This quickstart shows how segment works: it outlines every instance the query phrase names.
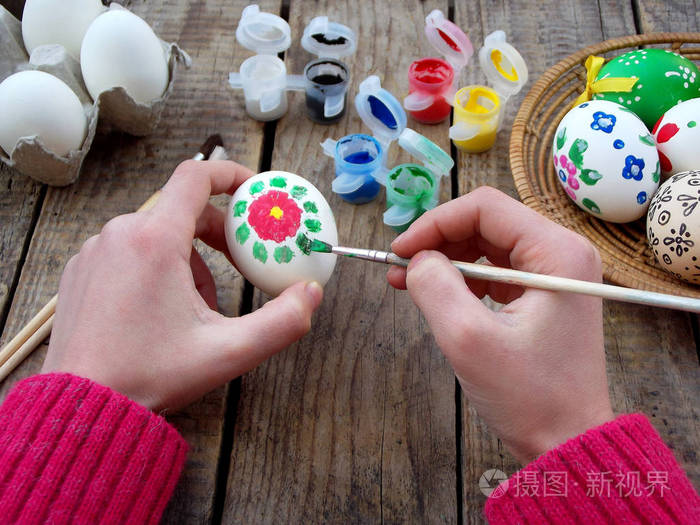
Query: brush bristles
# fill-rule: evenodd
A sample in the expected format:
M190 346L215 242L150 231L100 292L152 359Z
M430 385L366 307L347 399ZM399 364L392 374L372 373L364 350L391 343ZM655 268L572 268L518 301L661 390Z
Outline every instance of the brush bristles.
M207 138L207 139L200 148L199 152L202 154L203 158L202 160L211 160L211 156L217 147L223 147L223 142L222 138L220 134L214 134Z

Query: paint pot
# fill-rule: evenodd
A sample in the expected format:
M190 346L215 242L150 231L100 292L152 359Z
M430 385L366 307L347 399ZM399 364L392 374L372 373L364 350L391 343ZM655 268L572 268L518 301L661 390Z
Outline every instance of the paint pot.
M338 121L345 114L346 93L349 82L349 71L346 65L338 59L352 54L356 49L356 35L349 27L329 20L327 16L317 16L305 28L301 42L305 50L319 58L307 64L304 71L307 113L313 121L324 124L328 124Z
M286 94L287 84L286 68L284 62L274 55L256 55L245 60L241 65L240 73L229 73L229 84L234 88L242 88L244 93L246 112L251 118L261 121L269 121L281 118L286 112L288 107Z
M426 211L434 208L438 204L440 183L442 177L448 175L454 164L452 157L429 139L407 128L400 134L398 141L399 145L421 161L422 165L410 163L397 166L389 171L386 178L387 208L383 216L384 223L399 232L403 232L419 217Z
M381 87L381 82L377 76L370 76L361 83L355 101L355 107L361 119L372 132L372 136L361 134L348 135L338 140L326 139L321 145L326 155L334 159L335 177L332 183L332 190L345 200L354 204L366 203L374 199L380 188L386 182L386 153L392 142L398 138L406 126L407 117L399 101L389 92Z
M287 110L286 89L304 89L294 84L294 76L287 75L285 64L275 55L286 50L291 44L291 31L287 22L277 15L261 12L258 6L254 4L245 8L236 31L236 39L243 46L258 54L244 61L239 72L229 73L229 85L235 89L243 89L247 114L252 118L262 121L276 120L285 114Z
M485 86L474 85L462 88L456 93L454 103L454 124L450 129L450 137L458 148L469 153L476 153L486 151L492 147L495 142L502 114L501 109L500 97L495 91Z
M471 153L486 151L495 143L497 130L501 127L505 104L509 98L520 91L527 81L528 77L527 67L521 55L506 40L504 31L496 31L486 37L479 54L480 65L492 87L480 86L468 86L456 92L453 104L455 108L454 124L449 131L449 136L458 148Z
M346 94L349 76L347 66L341 62L334 59L322 58L311 62L306 65L304 72L307 114L315 122L323 124L330 124L339 120L345 113Z
M353 134L344 137L337 141L333 141L333 153L335 168L335 178L332 184L333 191L338 194L345 200L354 204L360 204L370 202L375 198L381 187L380 183L376 180L375 175L382 167L383 159L383 151L381 145L374 137L363 134Z
M434 10L426 18L425 34L431 44L444 58L424 58L413 62L408 70L409 94L404 100L404 107L417 121L430 124L441 122L449 116L459 74L468 63L473 53L473 47L468 37L458 26L446 19L440 10Z

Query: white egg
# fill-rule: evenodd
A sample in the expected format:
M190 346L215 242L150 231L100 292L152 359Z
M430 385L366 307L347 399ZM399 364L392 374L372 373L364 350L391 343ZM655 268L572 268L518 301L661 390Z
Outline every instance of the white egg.
M101 15L92 23L84 37L81 52L81 67L86 86L93 99L97 100L99 94L115 87L123 87L136 102L147 105L153 100L161 97L167 87L169 79L168 65L165 52L157 36L146 22L129 11L121 9L113 9Z
M12 75L0 83L0 145L9 157L20 138L37 136L46 148L61 157L66 156L70 151L79 149L87 133L87 118L78 97L64 82L52 75L39 71L23 71Z
M669 175L700 168L700 98L695 98L680 103L668 110L656 124L653 133L656 141L661 163L663 175Z
M700 171L688 171L674 175L663 183L651 201L647 217L647 241L658 263L665 269L679 278L695 284L700 284Z
M30 55L36 47L46 44L62 44L73 58L79 60L82 40L92 21L106 9L100 0L27 0L24 6L22 18L22 34L26 50Z
M228 247L237 268L246 279L267 294L275 296L296 282L314 280L324 285L332 274L336 260L335 255L310 251L310 240L320 240L335 246L338 240L337 228L333 214L325 198L309 181L297 175L281 171L270 171L258 174L244 182L233 195L226 215L225 230Z
M647 209L651 198L658 187L660 176L659 159L654 140L641 120L628 109L616 103L600 100L581 103L567 113L558 126L553 142L553 162L558 179L571 199L582 209L601 219L618 223L630 222L643 216Z

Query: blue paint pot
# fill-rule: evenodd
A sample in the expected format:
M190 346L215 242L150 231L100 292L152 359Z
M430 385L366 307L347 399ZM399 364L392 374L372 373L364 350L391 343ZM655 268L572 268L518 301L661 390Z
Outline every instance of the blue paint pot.
M373 135L359 134L348 135L338 140L326 139L322 145L325 154L334 159L335 169L335 178L332 184L333 191L346 201L355 204L367 203L374 199L380 190L380 186L385 184L387 171L386 164L386 153L392 142L397 139L406 126L407 119L405 111L398 100L389 92L381 88L380 79L371 75L360 84L359 92L355 99L355 107L364 123L371 129Z

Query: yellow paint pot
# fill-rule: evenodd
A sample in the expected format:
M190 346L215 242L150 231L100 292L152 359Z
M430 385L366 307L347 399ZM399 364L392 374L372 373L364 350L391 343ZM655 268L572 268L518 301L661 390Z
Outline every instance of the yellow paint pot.
M471 85L461 89L455 94L454 103L454 124L449 131L449 136L457 147L465 152L474 153L486 151L494 145L501 117L501 100L497 92L488 87L479 85Z

